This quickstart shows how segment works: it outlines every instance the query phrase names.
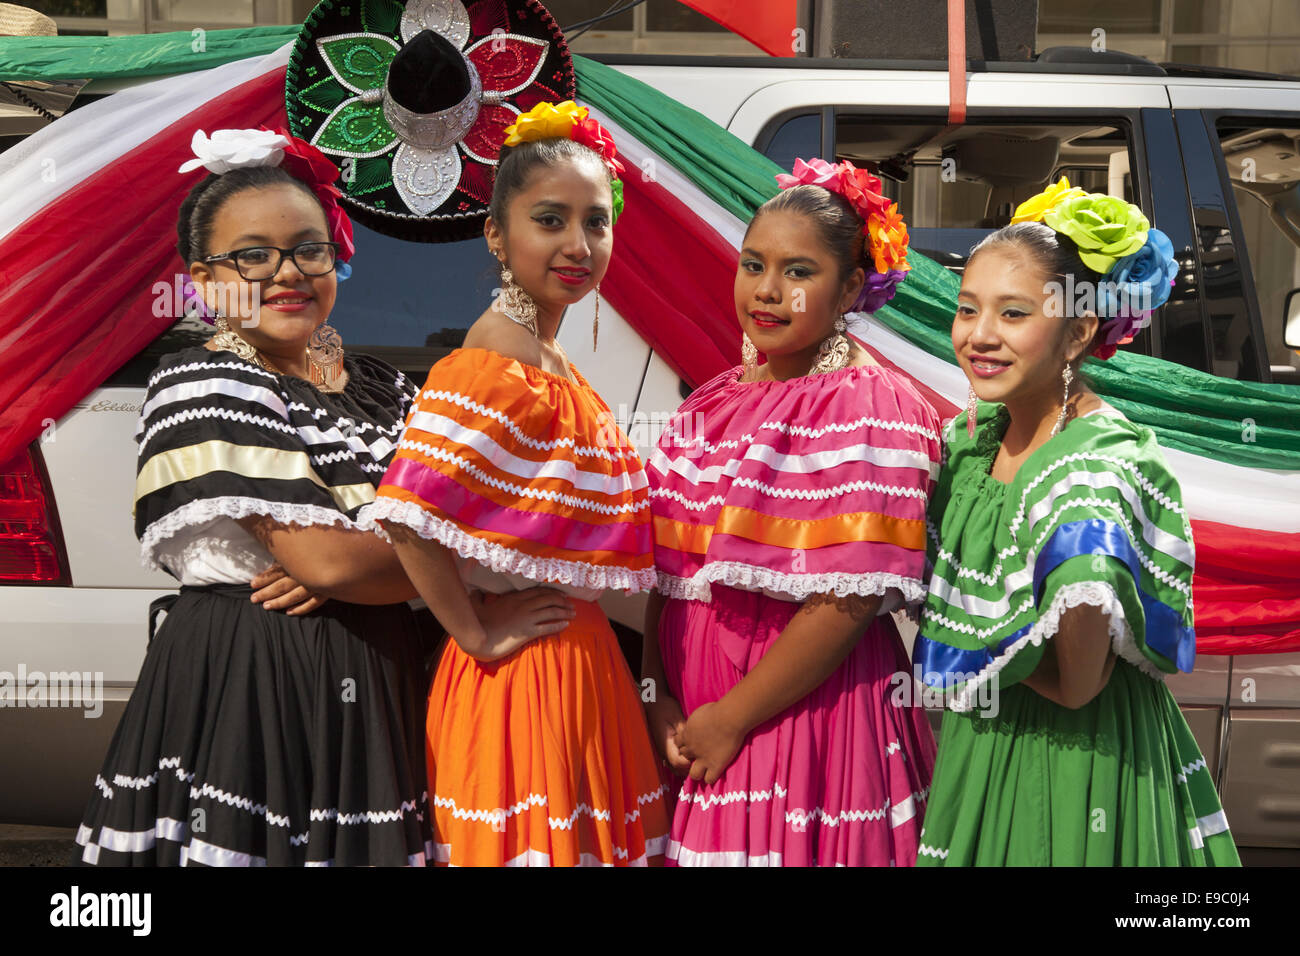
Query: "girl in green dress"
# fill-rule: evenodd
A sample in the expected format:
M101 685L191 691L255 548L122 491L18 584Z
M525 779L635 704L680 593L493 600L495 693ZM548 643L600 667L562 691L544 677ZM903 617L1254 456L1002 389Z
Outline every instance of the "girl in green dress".
M915 651L915 670L929 686L942 688L947 704L917 865L1240 865L1205 759L1162 677L1177 670L1191 671L1195 653L1191 588L1195 548L1179 489L1150 429L1131 423L1080 382L1078 369L1089 352L1105 359L1149 321L1150 310L1165 302L1176 267L1169 242L1134 205L1072 188L1064 180L1021 206L1011 224L977 245L965 270L952 332L955 354L972 385L968 409L946 427L944 466L929 509L928 552L933 572Z

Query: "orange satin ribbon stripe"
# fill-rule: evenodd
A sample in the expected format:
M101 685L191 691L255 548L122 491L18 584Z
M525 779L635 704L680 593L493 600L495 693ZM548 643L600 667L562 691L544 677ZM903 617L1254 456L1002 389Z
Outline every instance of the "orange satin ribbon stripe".
M813 520L776 518L753 510L732 507L722 509L713 527L687 524L658 516L654 518L655 541L660 545L687 553L706 554L713 533L726 534L777 547L811 549L852 542L881 542L915 550L923 550L925 546L924 520L902 519L870 512L848 514Z

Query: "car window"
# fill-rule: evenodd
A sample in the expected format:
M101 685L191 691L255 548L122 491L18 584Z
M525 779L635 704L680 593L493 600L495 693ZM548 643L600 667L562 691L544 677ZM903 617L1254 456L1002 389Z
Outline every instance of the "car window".
M882 177L887 196L897 201L908 222L911 247L960 273L973 245L993 231L1009 223L1017 205L1066 174L1073 185L1134 200L1130 139L1126 124L1041 120L1015 122L974 120L952 131L938 122L853 114L839 109L835 123L836 156L874 167Z
M1292 365L1292 354L1283 343L1283 309L1288 292L1300 286L1300 116L1261 122L1257 116L1253 122L1219 117L1215 128L1241 227L1262 324L1269 364ZM1216 372L1230 375L1243 350L1242 336L1250 333L1249 316L1221 315L1215 325Z

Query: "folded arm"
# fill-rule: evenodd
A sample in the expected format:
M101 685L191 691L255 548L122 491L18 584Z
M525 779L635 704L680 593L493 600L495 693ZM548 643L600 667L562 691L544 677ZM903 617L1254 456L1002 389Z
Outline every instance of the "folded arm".
M283 525L263 515L240 519L239 523L266 547L291 578L314 595L353 603L373 605L396 603L412 599L417 595L392 547L372 533L334 526L309 526Z

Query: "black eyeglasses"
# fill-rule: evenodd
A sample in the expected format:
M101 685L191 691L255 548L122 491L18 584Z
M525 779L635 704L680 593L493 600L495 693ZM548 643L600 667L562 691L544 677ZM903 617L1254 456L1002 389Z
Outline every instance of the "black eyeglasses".
M325 275L334 270L340 244L329 242L310 241L301 243L289 249L269 246L250 247L206 257L201 261L208 263L232 259L240 276L249 281L258 281L272 278L278 273L286 257L291 259L303 275L312 277Z

